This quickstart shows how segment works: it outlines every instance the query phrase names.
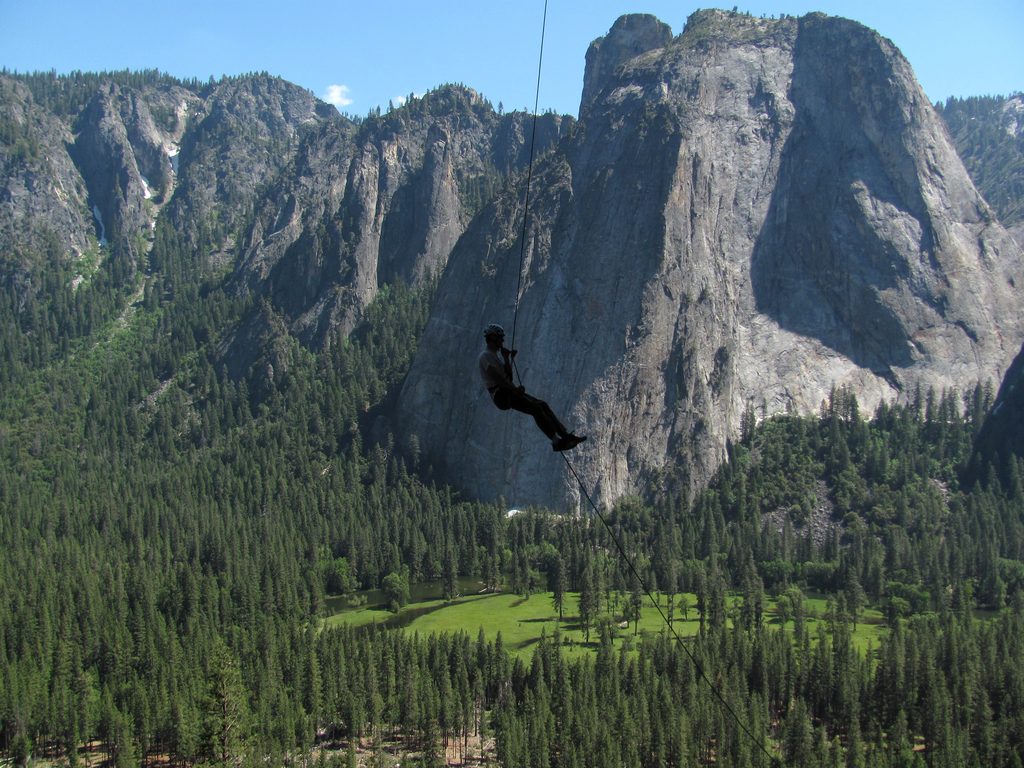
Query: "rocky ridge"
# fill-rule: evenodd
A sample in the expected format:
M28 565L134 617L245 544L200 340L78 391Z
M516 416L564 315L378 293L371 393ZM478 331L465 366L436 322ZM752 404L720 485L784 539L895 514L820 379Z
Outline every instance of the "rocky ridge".
M652 16L624 17L590 49L578 129L539 168L529 216L517 339L524 382L591 439L572 459L599 501L650 490L673 472L694 487L708 481L749 405L762 416L788 409L813 410L837 384L851 387L866 409L924 387L951 388L1000 379L1024 338L1020 309L1021 252L973 187L941 123L904 58L890 42L857 23L818 15L769 21L714 10L694 13L678 38ZM441 476L474 497L506 499L517 506L580 499L571 479L529 420L494 410L476 377L474 362L481 327L492 320L511 324L518 280L517 201L506 196L487 209L455 247L439 289L437 305L401 397L399 422Z
M87 188L64 148L73 141L69 127L36 103L28 88L15 80L0 77L0 121L5 139L0 145L0 243L0 277L17 284L20 293L31 290L32 274L45 254L57 253L59 258L71 263L78 263L95 242L92 230Z
M233 375L245 378L283 332L316 349L349 333L381 286L398 280L418 286L439 272L470 218L507 176L524 168L528 158L527 114L499 114L477 93L461 86L444 86L391 112L355 122L299 87L267 75L251 75L209 84L181 83L150 73L35 80L49 105L41 105L18 77L0 77L3 176L0 180L0 284L34 289L51 259L95 269L101 261L118 262L118 281L137 287L159 218L192 251L191 269L226 280L234 291L257 297L252 314L227 335L219 350ZM556 143L574 122L559 115L543 115L538 124L538 153Z
M238 279L247 289L268 297L293 334L309 346L320 347L334 335L347 336L381 286L398 280L416 286L442 272L450 251L484 198L507 176L522 168L529 158L524 114L499 115L472 89L453 86L436 90L399 110L364 121L359 127L334 123L307 137L288 172L281 175L262 199L240 249ZM556 115L544 115L538 126L538 152L543 152L558 140L571 123Z

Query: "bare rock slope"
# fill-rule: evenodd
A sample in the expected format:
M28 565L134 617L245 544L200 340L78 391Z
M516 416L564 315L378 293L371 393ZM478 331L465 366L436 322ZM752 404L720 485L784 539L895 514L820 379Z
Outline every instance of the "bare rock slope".
M537 169L528 219L516 340L524 383L591 439L571 456L585 481L602 502L649 489L666 474L680 475L695 487L707 481L748 406L760 414L816 408L834 386L849 385L865 407L928 387L963 388L978 380L998 382L1024 340L1021 306L1022 254L972 185L940 121L901 54L889 41L855 22L814 14L798 19L765 20L716 11L694 13L679 37L651 16L624 16L590 49L578 127ZM579 499L572 480L529 419L496 411L476 378L475 363L482 325L495 321L511 326L519 276L520 196L509 192L486 209L456 245L441 283L437 305L400 399L400 430L416 436L425 461L470 496L549 505Z
M310 346L321 347L331 335L348 336L381 286L398 281L417 286L441 272L454 245L491 185L525 165L525 113L498 114L477 92L460 86L445 86L387 115L368 118L358 129L346 121L328 124L306 137L288 171L279 175L257 204L254 221L240 246L239 278L248 289L267 295L294 335ZM570 122L547 114L537 134L541 149L553 145Z

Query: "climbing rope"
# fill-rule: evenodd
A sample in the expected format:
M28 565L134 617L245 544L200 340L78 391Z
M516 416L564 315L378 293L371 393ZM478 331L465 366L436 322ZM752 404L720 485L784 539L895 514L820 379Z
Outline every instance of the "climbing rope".
M578 484L582 494L596 514L614 543L620 556L659 614L678 645L685 653L693 664L700 678L705 681L714 695L728 714L751 740L769 759L774 765L783 765L742 719L717 688L691 650L685 645L652 593L619 539L587 491L581 479L566 453L561 452L566 465ZM535 150L537 122L548 2L545 0L544 7L534 103L529 160L521 229L519 271L512 326L511 349L515 350L515 343L519 308L522 290L528 217ZM521 386L522 380L513 355L511 362L517 379Z
M520 245L519 271L514 310L511 343L511 349L516 350L515 344L518 314L522 288L527 226L533 167L534 163L540 87L543 61L544 44L546 32L546 21L548 4L545 0L543 15L539 58L538 63L530 145L530 151L523 212ZM517 380L522 384L522 380L514 356L512 362Z
M586 489L582 480L565 452L561 452L562 457L568 469L575 479L582 494L598 517L615 545L619 555L626 564L633 576L655 608L679 647L684 651L694 666L700 678L705 681L713 694L731 718L760 750L766 755L773 765L782 766L781 762L754 733L725 698L706 672L703 666L679 635L642 577L633 561L626 552L622 543Z

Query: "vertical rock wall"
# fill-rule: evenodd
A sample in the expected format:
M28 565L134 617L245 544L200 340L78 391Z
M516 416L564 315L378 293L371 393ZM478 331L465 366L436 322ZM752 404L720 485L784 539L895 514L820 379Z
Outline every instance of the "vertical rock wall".
M835 385L850 385L867 408L922 386L957 387L1001 377L1024 336L1020 307L1021 251L998 225L975 190L905 61L889 42L858 24L819 16L769 21L720 12L698 12L676 39L653 17L622 18L589 52L581 118L573 137L539 167L529 215L516 343L526 388L547 399L572 427L591 436L572 458L601 501L648 490L668 474L701 486L718 465L747 405L761 413L814 409ZM438 304L401 397L401 429L417 436L425 458L443 477L473 496L550 505L577 497L563 465L528 418L494 410L474 371L481 329L488 321L511 325L519 267L518 225L523 212L512 195L498 200L457 244L442 282Z

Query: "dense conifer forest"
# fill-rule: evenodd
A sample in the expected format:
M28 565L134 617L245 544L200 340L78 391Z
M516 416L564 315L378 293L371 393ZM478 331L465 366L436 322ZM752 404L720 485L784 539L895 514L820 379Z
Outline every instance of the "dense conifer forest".
M464 501L435 481L412 443L379 428L424 328L434 291L393 286L381 293L354 334L314 354L281 331L248 376L232 379L218 353L225 336L256 307L275 328L274 309L232 288L166 227L158 224L144 277L109 253L81 286L56 269L31 294L0 283L0 751L15 764L226 765L442 765L445 761L548 768L623 766L769 766L771 754L787 766L1021 766L1024 761L1024 488L1021 457L1001 456L997 467L974 457L971 444L992 404L991 389L979 383L961 392L924 392L866 415L848 390L837 389L817 414L763 418L754 404L713 485L693 498L669 484L650 499L624 499L607 514L612 531L650 588L663 597L693 593L701 631L682 649L667 631L623 638L610 621L612 595L640 590L600 522L562 510L533 510L509 518L501 507ZM557 634L520 655L484 633L428 636L324 625L329 595L470 576L497 590L566 594L564 620L587 627L590 653L568 657ZM888 630L878 647L858 648L852 637L869 606L882 612ZM826 597L827 614L810 629L804 596Z
M936 106L946 124L957 149L976 186L995 211L1001 223L1008 226L1024 222L1024 207L1021 202L1024 198L1024 132L1007 130L1008 116L1015 127L1018 118L1003 113L1008 100L1000 96L950 98Z

